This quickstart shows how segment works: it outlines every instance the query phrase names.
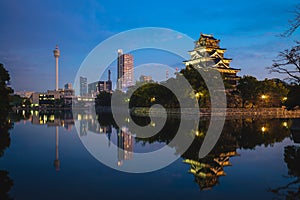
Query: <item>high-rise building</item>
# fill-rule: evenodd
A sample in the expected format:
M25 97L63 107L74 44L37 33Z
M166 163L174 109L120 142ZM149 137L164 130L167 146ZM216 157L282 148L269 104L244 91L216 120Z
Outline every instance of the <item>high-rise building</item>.
M69 90L73 89L72 86L72 84L70 83L66 83L64 87L64 89Z
M85 77L80 77L80 96L86 96L87 94L87 88L88 90L87 85L87 78Z
M139 79L140 79L140 82L151 82L152 80L152 76L149 76L141 75Z
M130 54L123 54L123 52L120 48L118 51L118 64L117 83L117 89L122 90L126 90L126 89L134 84L134 65L133 56Z
M88 94L94 96L95 96L101 92L105 91L106 92L112 92L112 82L110 78L111 74L111 72L112 71L108 70L108 80L106 81L98 81L88 84Z

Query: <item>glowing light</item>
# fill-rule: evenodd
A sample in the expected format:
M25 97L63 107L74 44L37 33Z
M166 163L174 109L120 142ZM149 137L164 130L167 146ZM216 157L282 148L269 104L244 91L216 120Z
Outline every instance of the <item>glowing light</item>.
M121 166L122 164L121 160L120 162L119 160L117 163L118 166Z
M150 100L151 102L155 102L156 98L154 97L153 96Z
M288 98L287 97L283 97L283 101L286 101Z
M126 97L125 102L129 103L127 102L130 102L130 98L127 98Z
M267 131L267 128L263 126L261 129L261 130L263 133Z
M263 99L265 99L269 96L265 95L262 95L261 98Z
M285 127L288 127L288 123L286 121L281 124Z
M200 96L201 98L203 95L203 93L199 92L198 91L195 95L195 96L198 100Z
M53 115L52 115L49 117L50 121L54 121L55 120L55 116Z

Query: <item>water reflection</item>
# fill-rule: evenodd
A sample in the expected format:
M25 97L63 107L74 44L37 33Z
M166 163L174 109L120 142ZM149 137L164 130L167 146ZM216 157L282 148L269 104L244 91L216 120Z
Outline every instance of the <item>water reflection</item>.
M203 136L197 137L195 141L186 153L182 156L185 162L191 165L190 173L194 174L196 183L198 184L201 190L207 189L211 188L219 183L219 176L226 176L224 167L231 166L230 158L234 156L239 156L236 150L247 149L255 150L254 149L259 146L273 146L275 143L283 141L285 138L290 136L290 132L286 127L281 124L286 121L279 119L240 119L238 120L230 120L226 121L222 134L217 144L209 154L209 155L202 159L198 159L197 154L193 153L198 151L203 141Z
M269 189L279 197L287 199L299 199L300 197L300 147L298 146L293 145L291 146L286 146L284 150L284 160L287 165L289 178L295 179L293 180L287 184L283 186L273 189Z
M11 142L9 130L13 128L13 124L12 124L11 120L8 119L8 112L5 108L4 110L2 105L0 105L0 159L4 154L6 149L9 147ZM10 191L13 185L14 184L12 179L10 178L9 173L8 171L0 169L0 199L12 199L9 194Z
M291 131L292 137L295 143L300 143L300 119L294 119L291 127Z
M2 170L0 170L0 199L4 200L8 200L13 199L8 195L10 194L8 194L11 189L13 185L13 181L9 176L9 175L8 171Z
M133 137L132 135L127 127L121 127L123 128L119 129L117 138L118 154L118 161L117 165L120 166L123 164L123 160L129 160L133 158Z
M182 148L180 143L172 144L177 154L182 154L183 161L189 168L188 172L194 176L194 180L201 190L210 189L218 185L222 176L226 176L226 168L232 166L231 159L234 157L239 157L239 151L244 149L251 150L255 150L258 146L267 147L272 147L275 143L279 143L288 137L292 137L295 143L299 142L299 132L297 126L299 124L297 120L283 119L248 119L243 119L227 120L221 136L217 144L206 158L198 159L198 153L202 144L209 124L208 120L202 121L197 125L186 133L186 137L195 137L194 141L187 151L182 152ZM148 138L139 138L135 137L135 131L130 128L130 122L125 119L121 127L117 126L111 115L101 113L95 120L90 113L65 111L63 112L51 112L47 111L43 112L29 111L31 112L21 112L10 116L9 120L16 122L22 120L37 125L45 125L53 129L55 136L55 150L54 165L57 172L60 168L59 147L59 126L63 127L67 130L72 130L77 120L79 124L79 137L85 137L91 134L98 136L105 136L108 140L107 146L110 147L112 143L119 147L115 155L116 159L116 165L120 167L134 158L132 153L141 151L138 147L140 148L146 145L151 146L150 152L162 147L153 145L158 143L163 145L169 144L176 134L180 119L172 118L168 118L166 124L158 134ZM289 171L289 175L296 179L287 185L269 190L276 194L287 197L299 197L300 157L300 153L299 146L294 145L285 147L284 154L284 160L287 164ZM7 130L6 134L1 133L0 154L1 156L10 143L10 138ZM7 188L11 187L13 182L5 171L1 171L0 181L7 182ZM141 118L133 117L133 120L140 125L145 125L150 122L150 118ZM3 191L0 190L1 196ZM4 130L2 126L0 130Z

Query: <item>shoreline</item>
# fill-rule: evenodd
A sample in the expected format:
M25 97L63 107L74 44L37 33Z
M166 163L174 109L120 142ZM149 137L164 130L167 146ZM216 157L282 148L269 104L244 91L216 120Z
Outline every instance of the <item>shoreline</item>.
M200 112L198 112L196 112L189 108L184 108L180 109L167 109L167 114L176 117L176 116L191 117L197 117L199 113L200 113L200 117L207 118L213 117L216 118L222 118L225 116L227 120L227 118L255 118L261 117L266 118L300 118L300 110L288 110L281 108L218 108L213 110L206 108L200 108ZM150 108L138 107L131 110L131 114L138 117L144 117L149 116ZM158 117L165 113L162 109L151 109L152 116Z
M215 118L223 118L223 117L236 119L239 118L256 118L260 117L267 118L300 118L300 110L288 110L281 108L217 108L212 111L208 108L200 108L200 112L195 111L195 109L187 108L167 108L169 109L151 108L151 115L154 117L159 117L166 113L172 117L178 117L193 118L197 117L208 118L214 117ZM13 111L22 110L29 111L33 110L34 111L88 111L93 111L92 107L76 108L69 107L71 108L51 108L33 109L25 108L17 109L13 109ZM136 107L130 109L131 115L138 117L149 117L150 109L145 107ZM111 113L111 107L102 107L98 106L95 111L99 113ZM116 111L122 113L129 112L121 108Z

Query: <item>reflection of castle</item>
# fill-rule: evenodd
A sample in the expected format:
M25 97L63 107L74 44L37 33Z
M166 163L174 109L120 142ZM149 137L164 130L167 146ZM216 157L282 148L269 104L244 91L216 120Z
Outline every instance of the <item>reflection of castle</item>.
M195 180L199 185L201 190L209 189L218 184L218 180L219 176L225 176L226 174L224 171L224 167L227 166L231 166L231 164L229 161L230 157L238 155L239 154L235 151L229 151L231 152L221 153L218 155L210 155L204 158L197 161L189 159L185 159L184 162L190 164L192 168L188 171L194 175L195 175Z
M119 129L117 136L118 156L118 166L122 165L123 164L123 160L127 160L132 159L133 151L133 137L129 131L127 127L121 127L123 128Z

